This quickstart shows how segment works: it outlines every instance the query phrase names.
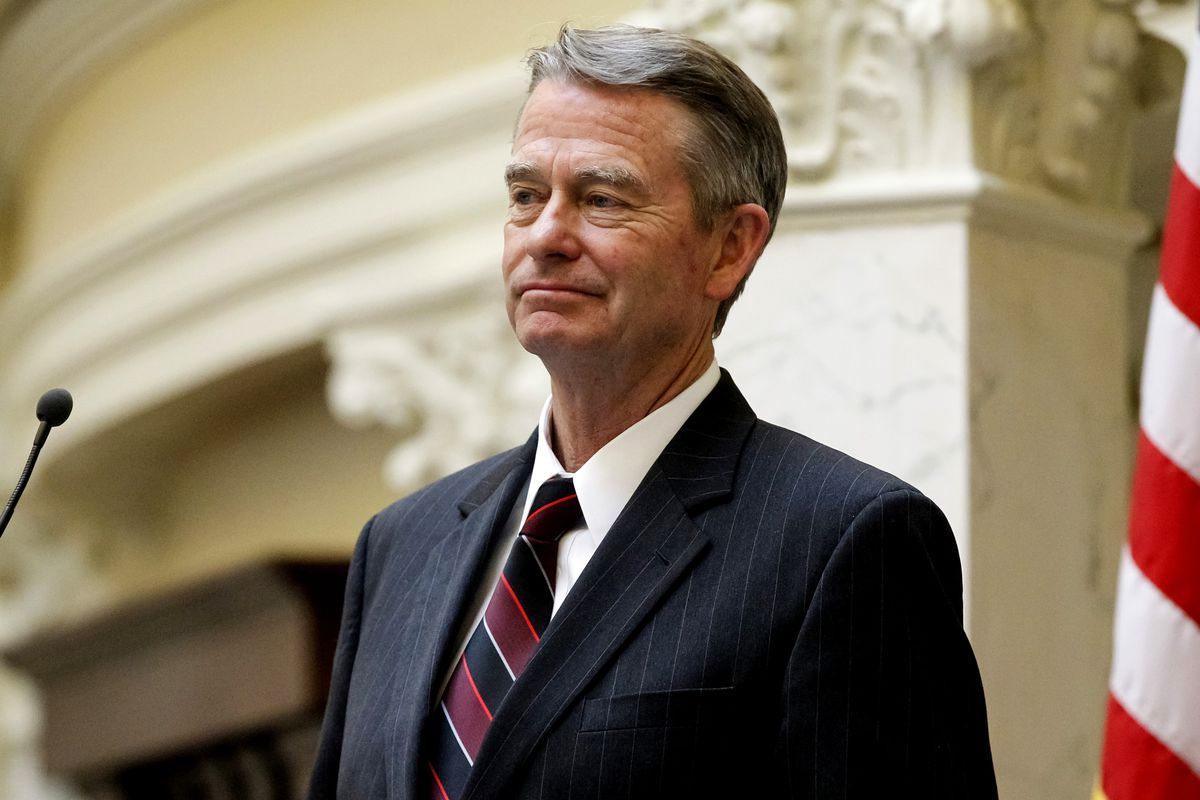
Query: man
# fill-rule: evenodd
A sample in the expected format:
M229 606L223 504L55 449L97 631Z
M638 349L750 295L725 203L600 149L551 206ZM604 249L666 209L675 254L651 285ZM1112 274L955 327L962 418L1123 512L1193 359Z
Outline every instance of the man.
M446 478L383 511L365 527L354 556L330 697L310 798L411 798L871 797L990 798L996 795L979 674L961 623L961 574L953 537L940 511L913 487L841 453L756 419L729 376L716 367L712 341L774 228L788 174L782 136L767 100L736 66L702 43L660 31L562 29L556 43L531 54L532 88L520 116L506 176L510 196L503 261L509 318L522 346L542 359L553 387L538 428L526 444Z

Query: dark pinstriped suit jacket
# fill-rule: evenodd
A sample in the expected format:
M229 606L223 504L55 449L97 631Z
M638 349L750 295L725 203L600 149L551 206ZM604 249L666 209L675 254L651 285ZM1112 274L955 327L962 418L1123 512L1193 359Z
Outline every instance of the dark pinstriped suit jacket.
M554 618L535 656L494 717L466 789L467 798L876 798L995 798L996 792L979 671L961 625L962 582L956 546L945 518L929 500L904 482L809 439L757 419L727 374L657 460ZM523 445L444 479L385 509L364 529L353 560L331 691L311 788L311 800L418 797L422 734L482 569L532 465L534 439Z

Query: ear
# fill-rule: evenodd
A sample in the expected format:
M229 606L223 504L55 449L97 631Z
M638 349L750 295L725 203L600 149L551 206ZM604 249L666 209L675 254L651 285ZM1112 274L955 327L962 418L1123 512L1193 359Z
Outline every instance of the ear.
M746 203L735 207L717 227L722 237L716 263L710 272L704 296L719 303L732 295L738 285L751 271L765 245L770 227L768 215L764 208L756 204Z

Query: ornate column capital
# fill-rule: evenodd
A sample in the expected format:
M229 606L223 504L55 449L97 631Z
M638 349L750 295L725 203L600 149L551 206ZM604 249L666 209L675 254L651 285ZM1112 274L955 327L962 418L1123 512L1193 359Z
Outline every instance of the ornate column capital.
M968 154L960 146L945 147L945 127L962 127L966 114L959 86L968 70L1014 49L1029 36L1024 8L1015 0L748 0L657 0L629 18L632 23L677 30L706 41L735 59L772 99L783 128L794 180L811 182L861 172L891 172L966 163Z
M973 95L976 161L983 169L1016 182L1038 185L1083 204L1125 208L1127 204L1132 123L1138 110L1134 71L1142 45L1133 0L1027 0L1034 36L1033 46L1016 57L992 64L978 74Z
M489 294L460 299L452 305L421 312L399 311L394 314L346 324L329 332L325 340L331 364L327 385L328 404L335 419L352 429L380 425L400 439L384 463L384 480L397 491L407 491L523 441L536 422L537 407L547 393L545 377L538 362L519 347L498 304Z
M1131 122L1138 107L1133 76L1141 46L1131 0L654 0L628 21L687 33L714 45L735 59L770 96L783 126L794 182L801 185L871 174L980 170L1019 184L1035 186L1084 205L1125 206Z

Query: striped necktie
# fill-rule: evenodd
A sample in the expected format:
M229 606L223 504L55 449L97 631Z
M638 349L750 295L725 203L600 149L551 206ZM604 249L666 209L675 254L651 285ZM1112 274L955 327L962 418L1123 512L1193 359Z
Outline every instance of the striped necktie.
M583 516L570 478L550 478L537 490L531 509L512 548L480 622L473 631L443 693L442 700L430 722L427 769L430 787L429 796L438 800L455 800L460 797L494 713L532 656L549 621L553 607L558 540L568 530L576 526Z

